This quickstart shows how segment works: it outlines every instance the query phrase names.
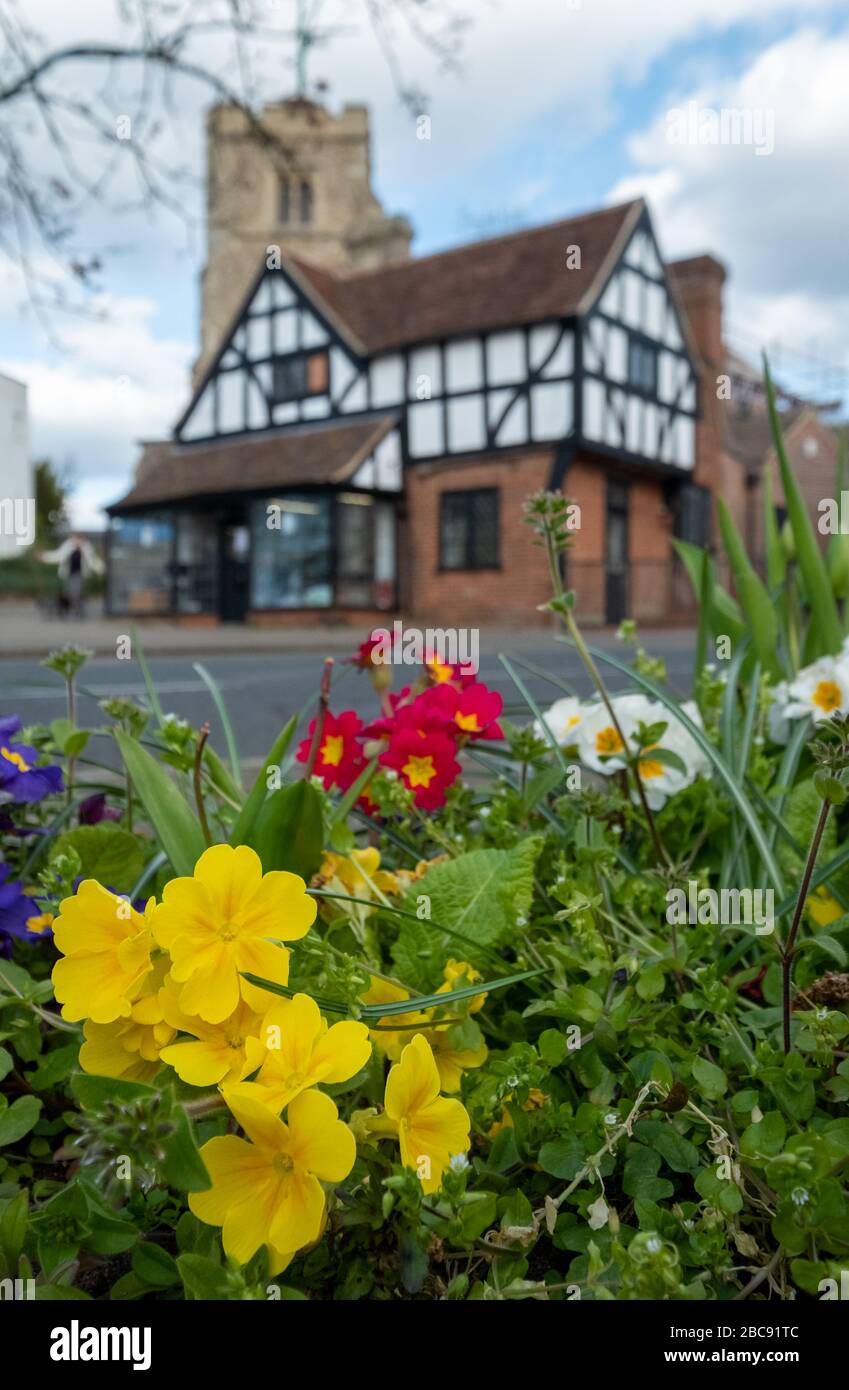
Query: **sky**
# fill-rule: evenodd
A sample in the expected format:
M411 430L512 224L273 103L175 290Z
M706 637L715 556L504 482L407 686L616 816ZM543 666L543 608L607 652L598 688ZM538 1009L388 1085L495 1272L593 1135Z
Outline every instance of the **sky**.
M468 20L458 70L447 71L399 26L392 47L404 76L424 92L432 138L419 141L359 0L323 0L322 17L339 29L310 59L310 76L326 83L328 105L367 101L371 109L375 190L388 212L405 212L415 227L414 253L420 254L643 195L648 200L662 249L669 258L710 251L727 266L726 320L730 342L754 357L761 346L781 345L840 367L845 394L849 359L844 326L849 320L849 177L849 12L844 0L449 0ZM72 230L75 249L102 264L81 313L35 311L17 256L0 251L0 370L28 384L33 458L48 457L73 478L73 519L79 527L103 526L102 507L126 491L142 439L167 437L189 399L189 373L198 342L198 277L203 264L203 115L210 93L197 83L174 83L165 105L150 95L141 124L146 152L177 170L179 211L139 209L133 161L118 164L108 204L84 204ZM116 0L26 0L27 22L50 48L121 36ZM293 90L289 45L267 41L252 54L255 91L265 100L278 100ZM45 138L23 108L5 105L0 120L14 120L31 166L47 186L56 169L55 139ZM751 139L713 144L693 134L722 109L750 112ZM101 108L137 111L137 78L117 74L100 94ZM69 104L89 90L91 68L58 68L52 87ZM215 35L202 39L195 56L230 77L231 53ZM293 23L295 0L261 0L270 30L287 30ZM45 252L31 248L34 275L63 279ZM79 146L80 166L94 173L90 148ZM61 126L73 138L71 116Z

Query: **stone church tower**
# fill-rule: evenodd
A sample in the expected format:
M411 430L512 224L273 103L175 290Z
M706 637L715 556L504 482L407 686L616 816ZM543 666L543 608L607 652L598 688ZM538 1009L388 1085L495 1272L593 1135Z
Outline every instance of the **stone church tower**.
M296 97L265 107L259 118L275 139L263 144L240 109L225 104L211 108L207 120L207 262L202 278L201 349L194 371L195 383L207 366L239 308L271 244L332 266L371 267L407 258L413 229L405 216L387 216L371 189L369 114L365 105L346 105L338 116L307 98Z

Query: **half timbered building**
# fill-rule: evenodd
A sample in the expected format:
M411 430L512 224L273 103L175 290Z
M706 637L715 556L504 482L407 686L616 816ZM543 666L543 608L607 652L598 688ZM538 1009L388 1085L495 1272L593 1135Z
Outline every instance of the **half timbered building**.
M638 201L424 257L365 267L331 266L288 251L264 260L218 349L209 359L171 440L148 446L131 491L110 509L108 594L111 612L172 614L187 621L246 620L258 623L384 619L395 612L448 624L542 621L535 608L549 595L543 561L521 519L524 498L540 488L561 489L581 505L581 525L566 564L585 620L612 624L628 614L648 622L675 618L690 600L673 558L674 535L703 544L711 538L711 493L722 487L722 456L713 398L721 348L721 266L709 256L666 267L644 201Z

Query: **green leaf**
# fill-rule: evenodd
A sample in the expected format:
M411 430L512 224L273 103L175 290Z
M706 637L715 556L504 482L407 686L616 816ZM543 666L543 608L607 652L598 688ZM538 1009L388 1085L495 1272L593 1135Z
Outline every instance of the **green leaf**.
M323 849L323 821L321 796L310 781L301 780L277 789L262 805L247 841L260 857L264 872L283 870L297 874L308 882L320 866Z
M143 1098L150 1098L154 1093L154 1088L143 1083L129 1081L77 1072L70 1079L70 1091L82 1108L97 1109L110 1100L127 1103Z
M716 1099L726 1094L728 1089L728 1082L725 1072L715 1064L698 1056L693 1062L692 1073L703 1095L709 1099Z
M775 676L780 670L776 655L778 629L774 605L764 585L757 575L746 553L742 538L722 497L717 497L718 519L723 540L741 605L745 614L754 647L764 668Z
M445 921L468 941L490 947L512 938L521 926L520 918L528 916L532 896L534 867L542 845L542 837L530 835L509 850L491 848L474 850L430 867L408 896L405 907L408 911L423 898L429 902L429 919L416 920L403 919L393 950L393 957L401 977L416 988L432 984L441 976L444 964L446 940L434 923Z
M175 1133L169 1138L165 1146L165 1156L161 1166L162 1173L168 1183L179 1191L190 1192L207 1190L211 1183L196 1142L192 1123L182 1106L176 1105L171 1117L176 1125Z
M537 1046L541 1056L548 1066L552 1068L559 1066L564 1060L568 1051L567 1040L564 1035L555 1029L546 1029L541 1033L537 1042Z
M133 1249L132 1262L132 1269L139 1279L154 1287L166 1288L180 1282L180 1274L176 1261L165 1249L150 1241L144 1241Z
M18 1261L23 1248L28 1223L29 1209L28 1192L22 1191L15 1197L10 1199L5 1205L0 1216L0 1277L14 1278L18 1269Z
M237 788L241 789L241 772L237 745L235 736L226 706L219 686L215 679L201 663L193 663L193 668L204 682L212 697L223 728L228 751L228 757L233 778Z
M231 833L229 842L233 847L246 843L259 811L265 800L268 792L268 773L273 769L279 769L294 735L297 725L297 716L292 716L281 731L263 762L248 796L236 820Z
M585 1163L585 1147L577 1136L572 1135L567 1137L559 1138L544 1143L540 1149L538 1162L543 1171L557 1178L568 1180L574 1179Z
M232 1297L231 1276L222 1266L203 1256L191 1253L183 1253L176 1260L187 1293L192 1299L203 1300L226 1300Z
M73 1071L78 1059L79 1051L79 1043L73 1043L56 1047L50 1051L42 1054L38 1067L26 1075L29 1083L35 1090L43 1090L56 1086L59 1082L64 1082Z
M196 863L206 848L202 832L196 816L162 766L145 749L123 732L116 729L114 734L132 782L148 816L176 873L181 876L191 876Z
M763 1157L773 1157L782 1151L786 1135L786 1125L782 1114L777 1111L770 1111L761 1120L748 1126L740 1137L740 1153L745 1157L752 1158Z
M6 1048L0 1048L0 1081L14 1068L14 1059Z
M807 506L787 457L768 362L764 354L764 365L769 414L774 444L779 466L788 518L792 529L797 557L811 614L811 632L815 634L815 640L806 646L805 658L808 662L820 655L837 653L842 645L843 633L825 561L812 525Z
M721 586L715 583L713 562L707 552L689 543L674 538L672 543L686 569L697 599L701 601L704 591L710 592L712 604L709 616L710 631L714 636L727 635L735 648L746 634L746 627L738 604ZM708 561L709 583L705 579L704 570L705 556Z
M144 861L144 849L138 838L128 831L113 825L91 825L63 832L56 841L50 859L73 848L81 862L80 876L86 879L94 879L120 894L128 894L141 873Z
M31 1096L24 1096L19 1098L0 1114L0 1147L14 1143L28 1133L38 1121L42 1106L41 1100Z

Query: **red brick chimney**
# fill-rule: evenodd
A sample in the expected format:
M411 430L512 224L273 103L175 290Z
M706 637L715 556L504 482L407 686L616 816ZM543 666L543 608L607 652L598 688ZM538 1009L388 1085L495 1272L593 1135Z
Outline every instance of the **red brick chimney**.
M691 340L701 359L699 365L701 418L697 426L695 482L716 491L724 491L722 403L717 397L718 377L725 372L725 353L723 334L722 288L727 276L723 264L711 255L705 254L669 263L667 267L673 291L690 330Z

